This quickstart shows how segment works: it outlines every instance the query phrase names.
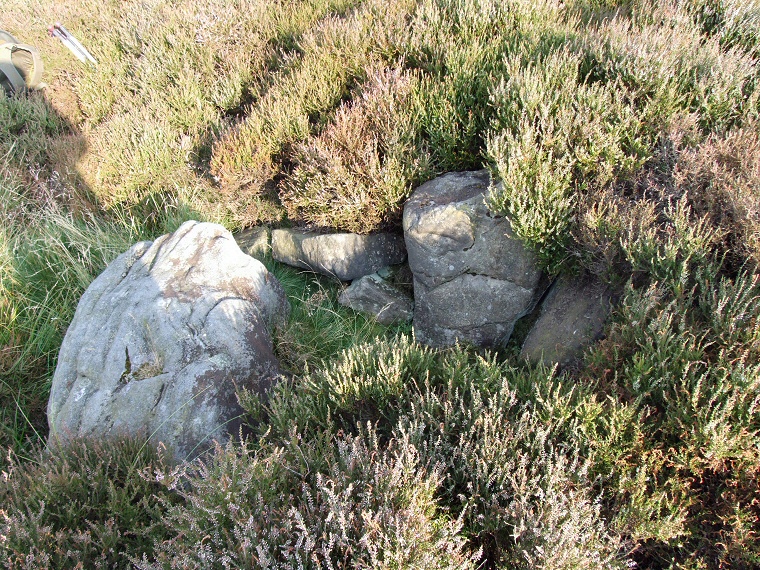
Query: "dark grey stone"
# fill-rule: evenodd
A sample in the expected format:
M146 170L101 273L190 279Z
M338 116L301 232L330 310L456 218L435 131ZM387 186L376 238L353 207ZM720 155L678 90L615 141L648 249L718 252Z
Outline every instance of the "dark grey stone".
M508 218L491 216L485 204L485 196L490 182L487 171L448 173L415 189L404 209L403 224L410 268L414 274L415 292L414 328L417 339L432 346L453 344L458 340L484 346L504 345L511 334L515 321L530 311L540 292L541 274L534 255L514 236Z
M382 324L387 325L412 321L413 314L413 300L407 295L384 280L377 273L357 279L339 295L339 303L360 312L371 314Z
M267 255L271 250L270 241L270 231L268 227L262 226L245 230L234 236L235 240L243 253L260 260L264 260Z
M596 278L588 276L578 277L563 276L554 283L542 303L539 316L522 345L521 356L535 362L542 361L548 364L568 364L580 356L584 348L602 335L605 323L611 309L612 297L608 288Z
M481 275L463 274L436 287L428 288L421 282L415 280L415 300L414 329L417 340L432 346L450 345L463 341L479 346L504 346L511 334L516 321L530 310L536 291L516 286L510 282Z
M272 232L272 252L274 259L292 266L299 267L337 278L342 281L351 281L360 277L374 273L385 266L401 264L406 258L403 236L387 233L381 233L369 235L361 235L348 233L320 234L305 232L289 229L277 229Z

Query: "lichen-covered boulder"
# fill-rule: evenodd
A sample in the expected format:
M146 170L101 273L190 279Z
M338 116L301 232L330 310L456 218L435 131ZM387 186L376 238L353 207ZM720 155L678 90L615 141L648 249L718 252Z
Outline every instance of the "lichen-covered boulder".
M376 272L381 268L402 263L406 258L403 236L389 233L379 233L368 235L346 233L320 234L288 229L277 229L272 232L272 255L277 261L334 277L342 281L350 281Z
M554 283L542 302L539 316L524 341L521 352L523 357L534 362L542 361L547 364L556 364L567 365L580 356L584 348L603 334L604 326L612 305L612 296L608 287L597 278L590 276L563 276Z
M165 444L178 460L197 455L215 440L223 441L239 431L242 411L237 401L236 387L262 394L280 374L269 331L287 316L288 306L281 286L260 262L242 253L229 232L216 224L186 222L175 233L135 245L111 263L84 293L62 344L47 406L51 442L62 445L70 438L136 436Z
M462 340L480 346L500 346L506 343L517 320L531 310L540 294L542 275L534 255L514 236L508 218L490 216L484 199L489 185L489 174L485 171L446 174L424 184L414 191L404 207L403 224L409 265L413 273L415 302L414 329L417 340L433 346L450 345Z

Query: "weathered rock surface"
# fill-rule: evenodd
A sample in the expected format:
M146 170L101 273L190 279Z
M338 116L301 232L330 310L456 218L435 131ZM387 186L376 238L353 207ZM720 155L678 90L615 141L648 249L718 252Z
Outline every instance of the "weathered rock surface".
M240 426L236 385L260 394L277 379L280 370L273 353L269 329L287 316L288 306L279 282L256 260L242 253L227 230L215 224L187 222L172 234L133 246L109 265L84 293L62 344L48 405L51 440L62 443L74 437L106 437L126 434L148 436L167 445L179 460L199 453L215 439L224 441L229 433L237 433Z
M376 273L353 280L351 285L344 290L339 297L339 303L360 312L371 314L382 324L387 325L412 321L414 303L410 297L386 281Z
M554 283L542 303L539 317L531 329L523 344L521 352L523 357L535 362L542 361L548 364L568 364L580 355L584 347L601 336L611 308L611 294L607 287L599 280L588 276L578 277L563 276Z
M263 260L271 250L270 243L270 232L269 228L264 226L247 229L234 236L235 240L242 252L259 260Z
M415 312L414 327L416 339L432 346L449 345L461 340L482 346L498 346L506 343L517 319L529 312L539 295L542 275L537 266L535 256L514 236L508 219L491 217L484 201L490 178L486 171L447 174L426 183L415 190L404 208L403 222L409 265L414 275Z
M330 276L336 277L342 281L351 281L360 277L374 273L384 267L401 263L406 259L403 236L386 233L363 235L346 233L318 234L298 231L290 229L277 229L272 232L272 252L274 259L292 266L303 268Z

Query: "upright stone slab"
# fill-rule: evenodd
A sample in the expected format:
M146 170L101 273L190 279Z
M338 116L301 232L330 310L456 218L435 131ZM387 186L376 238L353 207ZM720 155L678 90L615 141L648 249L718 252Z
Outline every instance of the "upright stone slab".
M350 281L376 272L381 268L402 263L406 258L403 236L387 233L361 235L349 233L319 234L287 229L277 229L272 232L272 252L274 259L293 266L303 268L337 278L342 281Z
M523 344L521 352L523 357L534 362L542 361L548 364L568 364L581 355L583 349L602 335L605 323L611 309L611 295L609 289L597 278L586 276L577 277L563 276L554 283L542 303L539 317L531 329Z
M423 343L435 346L450 345L460 340L482 346L500 346L506 343L517 319L529 312L537 298L542 275L536 264L535 256L514 236L508 219L490 216L484 199L490 182L487 171L473 172L449 173L424 184L414 191L404 208L403 224L409 264L414 276L415 311L414 326L416 338Z
M84 293L62 344L47 406L51 440L62 445L71 438L134 435L165 443L180 460L197 454L216 440L224 441L230 433L238 433L242 411L236 399L236 387L263 393L279 375L269 330L287 317L288 305L280 284L260 262L242 253L229 232L216 224L187 222L172 234L133 246L109 265Z

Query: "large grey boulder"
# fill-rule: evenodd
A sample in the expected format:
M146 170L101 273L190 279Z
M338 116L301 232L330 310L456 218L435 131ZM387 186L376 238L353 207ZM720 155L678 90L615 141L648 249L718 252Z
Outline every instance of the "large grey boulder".
M540 294L542 276L534 255L514 236L508 219L490 216L484 199L489 185L488 171L448 173L424 184L415 190L404 207L403 224L409 265L414 275L414 292L415 298L414 331L418 341L435 346L450 345L460 340L482 346L499 346L505 344L512 332L515 322L531 310Z
M406 259L403 236L387 233L380 233L369 235L361 235L349 233L319 234L288 229L277 229L272 232L272 256L278 261L294 266L335 277L342 281L351 281L360 277L371 274L386 266L400 264Z
M236 388L246 388L261 395L280 375L269 330L287 317L288 306L280 284L260 262L242 253L229 232L216 224L186 222L175 233L135 245L111 263L84 293L63 341L47 407L51 441L62 445L71 438L94 437L138 436L166 444L178 460L198 454L215 439L224 441L230 433L238 433L242 411L236 399Z
M605 323L611 309L612 297L609 289L597 278L589 276L562 276L554 283L542 302L539 316L524 341L521 352L523 357L534 362L542 361L548 364L555 364L567 365L580 356L584 348L602 335Z

